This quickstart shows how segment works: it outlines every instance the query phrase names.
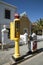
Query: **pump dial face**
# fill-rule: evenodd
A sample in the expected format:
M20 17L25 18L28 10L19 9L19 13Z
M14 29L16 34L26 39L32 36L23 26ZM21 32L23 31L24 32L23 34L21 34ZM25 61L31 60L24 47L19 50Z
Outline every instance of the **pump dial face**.
M15 21L15 37L19 38L20 34L20 22L19 21Z

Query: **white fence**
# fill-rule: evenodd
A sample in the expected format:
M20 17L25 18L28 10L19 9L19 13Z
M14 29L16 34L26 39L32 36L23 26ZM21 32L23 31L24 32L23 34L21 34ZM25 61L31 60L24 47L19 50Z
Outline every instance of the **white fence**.
M39 41L43 41L43 35L37 35L37 40Z

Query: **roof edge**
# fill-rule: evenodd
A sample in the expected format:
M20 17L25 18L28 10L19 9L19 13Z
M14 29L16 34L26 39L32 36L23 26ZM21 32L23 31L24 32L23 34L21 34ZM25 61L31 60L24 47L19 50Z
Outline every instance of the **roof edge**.
M13 5L7 3L3 1L0 1L0 3L7 5L16 9L17 9L17 7Z

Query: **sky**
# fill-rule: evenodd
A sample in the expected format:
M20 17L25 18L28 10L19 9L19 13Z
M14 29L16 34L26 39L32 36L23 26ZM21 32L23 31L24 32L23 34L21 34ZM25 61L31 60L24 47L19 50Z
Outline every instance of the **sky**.
M20 14L24 12L26 12L27 15L31 22L34 22L40 19L41 17L43 20L43 0L1 0L3 1L13 5L17 7L18 13Z

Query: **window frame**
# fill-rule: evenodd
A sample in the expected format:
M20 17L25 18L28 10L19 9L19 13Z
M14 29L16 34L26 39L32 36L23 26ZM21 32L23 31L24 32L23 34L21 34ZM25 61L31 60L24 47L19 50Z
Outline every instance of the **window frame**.
M9 9L5 9L5 19L11 19L11 11ZM8 14L7 15L7 13L8 13Z

